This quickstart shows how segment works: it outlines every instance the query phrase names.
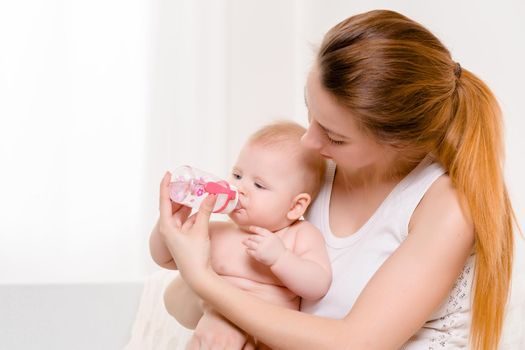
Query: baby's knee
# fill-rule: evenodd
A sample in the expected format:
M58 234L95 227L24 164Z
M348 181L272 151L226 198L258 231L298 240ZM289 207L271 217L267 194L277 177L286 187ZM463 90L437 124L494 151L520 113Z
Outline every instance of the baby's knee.
M173 297L174 299L175 286L173 285L177 282L173 279L164 290L163 296L163 300L165 308L170 315L174 317L176 316L173 311L173 306L174 302Z
M199 299L194 294L184 283L181 278L176 278L168 284L164 291L163 298L164 304L166 311L182 325L187 328L194 329L202 315L202 310L198 303Z
M224 329L216 330L201 330L197 324L197 326L189 344L195 344L202 345L206 348L215 349L220 349L243 350L248 338L242 332L235 330L228 330Z
M216 334L215 336L211 337L199 338L199 344L206 344L206 348L215 349L221 349L242 350L246 342L246 338L242 337L227 335Z

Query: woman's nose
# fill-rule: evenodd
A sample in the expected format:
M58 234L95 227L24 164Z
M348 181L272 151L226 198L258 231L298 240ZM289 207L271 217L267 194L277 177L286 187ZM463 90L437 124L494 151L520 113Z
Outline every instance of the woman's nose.
M310 149L319 150L323 147L323 143L318 134L313 129L313 127L311 123L307 130L303 135L301 138L301 144L305 147Z

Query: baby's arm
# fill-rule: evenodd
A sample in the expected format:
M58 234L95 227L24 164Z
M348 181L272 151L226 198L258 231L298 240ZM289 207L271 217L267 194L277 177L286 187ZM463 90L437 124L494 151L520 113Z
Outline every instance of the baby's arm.
M316 227L304 221L299 224L293 251L286 249L281 239L276 235L265 229L257 227L252 227L252 231L256 234L245 242L248 248L248 253L258 261L269 266L276 277L290 290L304 299L315 300L324 296L329 289L332 279L330 263L322 235Z

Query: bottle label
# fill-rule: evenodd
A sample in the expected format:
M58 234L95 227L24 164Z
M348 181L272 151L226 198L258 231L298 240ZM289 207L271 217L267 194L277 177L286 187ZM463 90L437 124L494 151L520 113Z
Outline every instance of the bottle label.
M208 181L203 177L189 177L186 175L173 176L170 186L170 197L172 201L194 208L198 208L203 199L210 193L217 195L217 199L213 213L228 213L235 209L238 201L237 190L227 182L222 180Z

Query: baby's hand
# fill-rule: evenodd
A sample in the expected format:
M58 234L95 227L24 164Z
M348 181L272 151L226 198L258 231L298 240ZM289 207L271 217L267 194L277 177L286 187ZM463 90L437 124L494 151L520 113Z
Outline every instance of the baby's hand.
M286 249L280 237L266 229L254 226L250 226L250 230L255 233L242 242L247 248L247 253L258 261L268 266L272 266L281 256L286 250Z

